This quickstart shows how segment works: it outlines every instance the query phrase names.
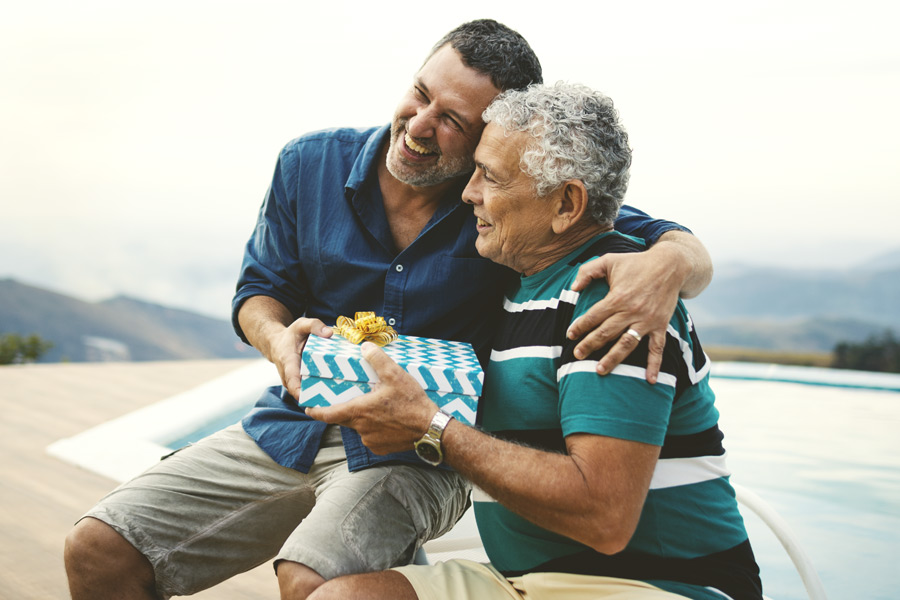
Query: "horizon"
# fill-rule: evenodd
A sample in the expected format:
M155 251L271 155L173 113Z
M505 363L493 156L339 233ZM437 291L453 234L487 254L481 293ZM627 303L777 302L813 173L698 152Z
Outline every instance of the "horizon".
M304 132L334 126L365 126L385 123L432 44L455 25L472 18L493 17L524 34L542 61L546 81L567 80L598 88L613 97L630 137L635 157L627 203L691 228L708 248L717 268L736 263L804 269L846 269L899 249L891 224L900 220L900 144L900 45L893 31L900 7L870 0L849 7L837 2L767 1L741 7L704 0L673 5L660 1L558 6L552 15L523 11L517 3L461 1L448 8L411 10L405 28L389 8L341 2L311 7L275 0L248 7L236 2L219 3L212 12L202 3L164 1L144 8L100 0L75 5L50 0L10 7L0 29L5 89L0 101L0 275L93 301L123 295L210 315L227 314L242 255L281 146Z
M188 311L205 317L231 321L231 303L235 281L225 278L218 281L216 285L206 286L208 295L226 299L224 303L219 302L219 310L214 309L214 304L180 303L164 298L155 298L127 291L117 290L104 295L94 296L85 295L76 290L66 289L54 283L38 281L27 276L10 275L0 273L0 283L8 281L62 295L78 301L94 304L102 303L121 298L140 302L144 302L166 308ZM862 271L892 271L900 268L900 244L891 250L874 255L863 261L844 267L832 266L813 268L779 264L752 263L736 261L715 265L715 272L710 286L714 286L717 282L716 276L728 271L766 269L785 271L801 270L813 274L847 274ZM694 306L699 300L691 299L689 303Z

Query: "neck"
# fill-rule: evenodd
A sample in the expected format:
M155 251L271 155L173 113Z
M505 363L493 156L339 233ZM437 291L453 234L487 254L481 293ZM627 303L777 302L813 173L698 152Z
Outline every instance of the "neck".
M532 266L522 271L525 276L533 275L551 266L597 235L613 230L612 226L596 224L593 220L587 220L590 222L576 224L557 236L550 244L542 249L540 257Z
M386 165L387 144L385 145L378 160L378 179L383 201L384 210L396 250L401 252L414 241L432 218L436 210L445 199L448 193L459 184L459 178L433 186L421 187L413 186L400 181L391 174Z

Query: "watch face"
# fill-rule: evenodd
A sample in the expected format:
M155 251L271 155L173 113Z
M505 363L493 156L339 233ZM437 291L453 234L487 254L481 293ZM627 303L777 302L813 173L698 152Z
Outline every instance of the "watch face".
M427 443L420 443L415 446L415 450L419 457L423 459L423 460L432 464L436 464L440 462L442 458L438 449L432 445Z

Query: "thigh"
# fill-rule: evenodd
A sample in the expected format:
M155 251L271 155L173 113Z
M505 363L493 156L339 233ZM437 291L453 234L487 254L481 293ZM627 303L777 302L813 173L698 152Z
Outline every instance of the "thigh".
M686 600L684 596L676 595L643 582L609 577L578 575L563 573L531 573L523 576L507 579L490 565L464 560L452 560L431 566L412 565L396 568L410 583L419 598L433 600L670 600Z
M310 567L327 580L343 575L381 570L411 562L417 549L425 542L448 532L467 508L469 487L463 478L455 472L393 463L350 473L343 464L327 476L319 487L317 502L310 514L288 539L277 559L298 562Z
M204 589L258 565L273 557L296 526L308 513L315 500L314 489L305 474L279 466L265 454L238 424L215 434L170 456L134 479L115 489L86 514L110 525L150 560L156 575L158 588L163 595L186 595Z
M685 596L677 595L641 581L609 577L548 572L550 573L532 573L519 577L510 579L510 583L528 600L685 600Z
M437 600L525 600L524 596L508 582L506 578L490 565L466 560L457 559L426 566L414 565L394 568L407 579L420 599Z

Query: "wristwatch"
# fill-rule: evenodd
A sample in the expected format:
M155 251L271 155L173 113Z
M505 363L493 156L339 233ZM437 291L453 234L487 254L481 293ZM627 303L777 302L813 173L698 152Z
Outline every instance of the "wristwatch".
M439 410L434 416L424 436L414 444L416 455L425 462L433 466L439 466L443 461L443 454L441 444L441 438L446 427L453 417Z

